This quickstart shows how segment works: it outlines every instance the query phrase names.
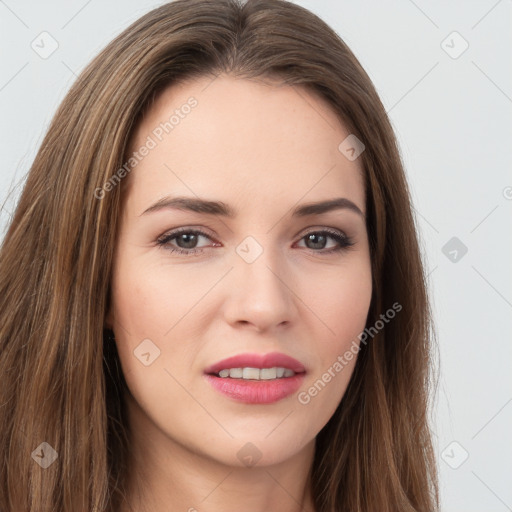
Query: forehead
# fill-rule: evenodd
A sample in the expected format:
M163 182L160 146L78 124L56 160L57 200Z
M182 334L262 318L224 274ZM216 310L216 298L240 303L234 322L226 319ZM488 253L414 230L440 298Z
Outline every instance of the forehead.
M350 134L326 101L302 87L281 85L277 82L237 78L221 75L216 78L206 77L170 86L160 94L137 127L131 142L130 153L139 151L145 146L150 148L135 164L130 175L128 194L132 205L141 208L148 202L168 194L212 197L229 202L238 201L240 208L258 201L259 208L276 199L291 205L303 198L307 200L324 199L341 194L351 199L364 211L364 181L361 158L351 162L339 149L339 145Z

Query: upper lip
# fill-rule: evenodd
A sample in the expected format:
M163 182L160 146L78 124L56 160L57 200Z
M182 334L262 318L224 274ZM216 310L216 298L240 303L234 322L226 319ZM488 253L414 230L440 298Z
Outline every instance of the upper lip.
M306 371L304 365L295 359L282 353L275 352L265 354L249 353L236 355L217 362L205 369L205 374L216 374L224 369L239 368L266 368L281 367L290 369L296 373L302 373Z

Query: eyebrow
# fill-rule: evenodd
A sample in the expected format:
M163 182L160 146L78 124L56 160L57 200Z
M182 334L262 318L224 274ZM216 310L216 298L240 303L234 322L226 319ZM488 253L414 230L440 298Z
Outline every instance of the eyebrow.
M194 212L209 215L231 218L236 217L237 211L225 203L218 201L204 200L204 199L181 196L179 197L164 197L145 210L141 215L144 215L165 209L175 209ZM318 215L332 211L345 209L356 213L365 219L365 215L355 203L346 198L334 198L334 199L318 202L313 202L304 204L297 207L292 211L292 216L297 217L303 217L313 215Z

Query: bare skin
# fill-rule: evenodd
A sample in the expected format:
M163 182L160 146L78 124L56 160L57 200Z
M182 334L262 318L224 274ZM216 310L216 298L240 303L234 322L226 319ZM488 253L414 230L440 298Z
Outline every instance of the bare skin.
M333 415L346 389L356 361L356 356L330 377L324 389L311 394L307 391L358 339L365 326L372 293L370 254L364 215L366 211L362 163L348 160L337 148L349 133L324 101L304 89L222 75L168 87L158 99L137 128L132 145L133 152L145 144L149 136L157 142L123 182L123 205L112 280L112 306L105 323L114 330L122 367L130 392L126 396L132 440L130 492L123 511L210 511L282 512L314 511L309 478L313 460L315 437ZM247 352L261 354L280 352L298 359L307 369L300 391L270 404L244 404L218 392L204 379L204 368L222 359ZM169 208L146 210L166 196L183 196L224 202L237 213L231 218ZM300 205L345 197L360 210L343 208L296 218L291 212ZM197 103L161 141L156 138L155 129L193 96ZM188 228L189 237L177 236L162 246L156 242L177 228ZM347 248L333 237L321 235L324 228L351 239L353 245ZM143 339L151 361L147 366L135 354ZM242 455L248 450L258 463L250 465ZM191 244L190 229L205 231ZM170 249L202 250L192 254L181 254ZM258 256L249 263L247 255Z

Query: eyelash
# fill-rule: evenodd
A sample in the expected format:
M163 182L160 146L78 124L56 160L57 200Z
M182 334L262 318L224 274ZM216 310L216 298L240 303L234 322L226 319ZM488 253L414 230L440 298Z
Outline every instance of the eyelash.
M157 246L172 253L182 254L187 256L196 255L203 252L206 248L200 248L186 249L170 246L169 242L184 233L189 234L200 235L205 237L211 239L209 235L203 231L194 229L180 228L158 238L156 242ZM303 235L300 239L301 240L312 234L321 235L326 235L339 243L338 247L333 248L326 250L321 250L309 249L309 251L322 254L331 254L350 249L354 244L353 240L349 237L341 234L337 231L326 228L316 231L311 231Z

